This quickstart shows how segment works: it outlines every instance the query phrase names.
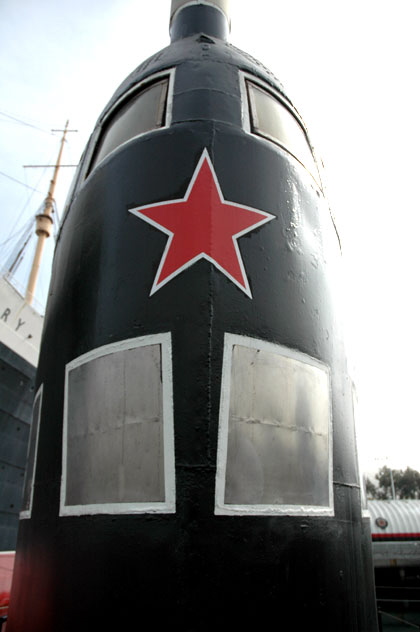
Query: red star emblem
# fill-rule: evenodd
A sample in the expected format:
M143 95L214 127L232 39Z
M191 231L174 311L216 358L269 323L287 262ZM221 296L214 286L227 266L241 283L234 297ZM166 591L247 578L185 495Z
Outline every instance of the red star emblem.
M251 298L252 297L237 241L240 237L276 217L263 211L225 200L222 193L215 171L206 149L204 149L183 199L165 201L133 208L129 211L144 220L169 236L150 294L154 293L176 276L202 258L208 260Z

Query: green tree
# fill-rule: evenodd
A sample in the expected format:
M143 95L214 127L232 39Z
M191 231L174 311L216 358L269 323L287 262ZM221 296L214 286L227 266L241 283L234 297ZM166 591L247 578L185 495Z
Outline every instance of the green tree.
M368 499L376 499L377 497L377 488L375 484L368 478L366 478L366 494Z
M377 480L377 484L373 483L370 479L367 479L366 484L367 495L369 499L387 500L393 498L393 493L392 486L394 486L395 494L395 499L420 499L420 472L408 467L404 470L392 470L386 466L382 466L375 475L375 479Z
M398 497L402 499L420 499L420 473L408 467L403 471L397 471L394 476L396 489L398 492Z

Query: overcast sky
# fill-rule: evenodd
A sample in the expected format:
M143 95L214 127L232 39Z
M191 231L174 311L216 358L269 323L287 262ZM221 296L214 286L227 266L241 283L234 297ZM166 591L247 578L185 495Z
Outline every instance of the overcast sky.
M343 247L343 297L350 366L359 397L358 423L360 452L364 469L377 470L387 456L392 467L410 466L420 470L420 419L416 394L419 377L420 342L417 331L420 315L418 292L419 164L420 126L418 0L354 0L350 4L333 0L258 0L231 0L232 30L230 42L252 54L275 73L305 119L313 141L323 159L330 202L336 216ZM142 61L169 43L168 29L170 0L71 0L0 0L0 244L35 214L48 187L51 170L26 168L22 165L53 164L58 151L59 133L51 134L50 129L62 129L67 119L78 133L70 133L62 162L76 165L99 114L123 79ZM58 212L62 212L73 169L64 168L56 192ZM45 300L49 276L44 269L38 288L38 300ZM52 242L47 250L46 264L51 260Z

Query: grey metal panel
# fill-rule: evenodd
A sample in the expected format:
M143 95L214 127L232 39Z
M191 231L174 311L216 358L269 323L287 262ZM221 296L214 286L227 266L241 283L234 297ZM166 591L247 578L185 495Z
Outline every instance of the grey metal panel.
M328 373L319 368L291 358L254 348L234 345L232 352L232 375L229 420L229 431L226 476L225 504L304 505L329 506L329 426L330 422Z
M77 505L153 501L164 501L164 475L162 393L160 345L149 345L101 356L69 370L68 407L67 479L65 505Z
M396 541L378 542L374 541L372 544L373 558L375 567L416 566L420 566L420 541Z
M33 409L27 461L26 468L25 482L24 482L21 517L30 517L32 506L32 501L37 454L38 438L40 418L42 403L42 386L41 386L35 398Z

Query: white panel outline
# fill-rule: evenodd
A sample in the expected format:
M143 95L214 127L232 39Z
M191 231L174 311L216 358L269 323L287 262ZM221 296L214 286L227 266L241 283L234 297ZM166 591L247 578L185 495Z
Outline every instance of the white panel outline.
M172 353L171 332L154 334L133 338L102 346L78 357L67 364L65 370L65 390L64 401L62 467L59 516L73 516L103 514L175 513L176 509L175 490L175 451L174 438L173 405ZM67 445L68 378L71 370L96 358L127 350L156 344L160 344L161 350L163 429L164 457L164 476L165 502L158 502L100 503L81 505L66 505Z
M170 68L145 77L121 95L121 96L106 113L100 121L93 133L85 158L83 171L80 175L80 181L83 183L88 179L98 166L103 164L107 159L129 143L140 138L145 135L166 129L171 125L172 121L174 81L176 68ZM96 164L92 166L92 161L102 134L106 125L124 102L150 85L157 83L164 78L168 78L168 87L166 99L166 105L165 120L162 126L145 131L138 134L121 143L106 155Z
M31 517L33 502L34 486L37 462L39 433L43 394L43 384L41 384L35 396L32 411L32 418L27 454L27 458L28 458L32 443L32 441L35 441L34 452L34 460L31 474L28 468L26 469L23 490L25 491L29 474L31 475L29 509L20 511L19 519L30 519ZM39 399L38 412L38 418L36 424L36 435L34 439L33 435L34 423L33 412Z
M334 516L332 452L333 440L332 432L331 387L330 370L327 365L304 353L288 347L262 340L235 334L225 333L222 372L220 404L215 493L215 515L252 515L321 516ZM224 504L225 492L230 400L232 359L233 349L235 345L243 346L272 353L303 362L326 372L328 376L329 392L329 420L328 455L328 490L329 502L328 506L297 505L284 504L280 505L264 504Z
M295 160L302 166L315 182L318 188L321 188L321 177L318 165L318 158L315 154L315 151L309 138L308 132L302 118L296 109L272 86L257 76L240 70L239 74L240 80L241 103L242 125L245 132L255 138L256 138L272 147L273 144L279 147ZM305 135L309 150L312 155L312 161L315 168L313 170L296 156L294 152L278 139L267 134L252 131L250 109L252 105L250 102L247 86L247 81L269 94L283 106L297 122Z

